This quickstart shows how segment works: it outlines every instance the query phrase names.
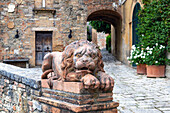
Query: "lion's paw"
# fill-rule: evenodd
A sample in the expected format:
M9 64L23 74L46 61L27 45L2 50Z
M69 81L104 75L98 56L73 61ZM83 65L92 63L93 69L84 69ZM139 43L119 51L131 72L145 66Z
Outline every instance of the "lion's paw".
M112 91L114 86L114 79L105 73L102 73L102 76L100 76L101 88L102 89L105 91Z
M94 76L90 74L89 74L85 75L85 76L81 78L82 83L83 82L85 90L86 89L95 89L99 88L100 84L99 80Z

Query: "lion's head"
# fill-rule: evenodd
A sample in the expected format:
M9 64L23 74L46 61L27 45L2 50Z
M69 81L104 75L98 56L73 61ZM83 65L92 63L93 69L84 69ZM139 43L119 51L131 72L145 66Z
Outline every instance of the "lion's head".
M78 74L83 74L83 73L87 74L90 73L94 75L95 76L98 71L103 71L104 73L103 66L104 66L103 63L101 53L98 47L94 44L88 41L84 40L78 40L80 41L76 41L67 46L63 52L62 57L63 58L62 61L61 69L63 70L63 75L64 79L66 78L67 74L74 72Z

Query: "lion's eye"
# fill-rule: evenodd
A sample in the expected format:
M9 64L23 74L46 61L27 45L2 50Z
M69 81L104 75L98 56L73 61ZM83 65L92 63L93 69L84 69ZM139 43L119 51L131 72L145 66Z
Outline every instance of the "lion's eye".
M81 54L77 54L76 57L81 57Z

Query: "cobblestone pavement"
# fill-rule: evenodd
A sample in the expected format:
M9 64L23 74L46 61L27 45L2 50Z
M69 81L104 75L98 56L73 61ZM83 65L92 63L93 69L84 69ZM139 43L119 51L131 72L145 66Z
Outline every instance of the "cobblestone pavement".
M120 103L119 108L118 106L119 113L170 113L170 79L166 78L147 78L146 75L137 75L136 73L136 69L134 69L126 65L122 64L121 63L121 62L116 61L114 57L106 51L102 50L103 58L103 59L105 66L104 68L106 72L107 73L113 77L115 81L115 84L113 92L113 100Z

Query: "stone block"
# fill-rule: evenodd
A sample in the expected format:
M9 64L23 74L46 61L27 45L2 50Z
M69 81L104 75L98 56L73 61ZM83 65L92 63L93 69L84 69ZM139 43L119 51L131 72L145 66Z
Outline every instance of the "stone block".
M51 111L53 113L60 113L61 110L59 108L53 107L52 106Z
M38 101L33 100L33 109L36 110L36 109L40 111L42 111L42 107L39 103Z
M68 113L76 112L76 113L80 112L84 112L99 113L117 113L117 108L119 105L119 103L115 102L108 102L96 104L88 105L79 105L68 103L63 101L50 99L42 97L39 97L35 99L38 100L40 102L42 102L53 106L62 109L60 110L65 109L70 111ZM106 110L105 112L103 111ZM107 110L108 109L110 110Z
M25 89L25 85L20 83L19 82L18 87L23 88Z
M66 112L62 110L68 110L67 112L69 113L76 112L80 112L99 113L117 113L117 108L119 105L119 103L111 101L113 100L112 94L113 96L113 93L112 92L108 92L104 93L102 91L98 90L92 92L84 89L83 84L82 82L65 82L54 80L52 89L49 88L48 81L47 79L43 79L41 80L42 88L42 97L34 97L34 99L40 102L44 103L48 105L55 106L53 107L62 112ZM50 109L54 112L53 108Z
M80 82L65 82L54 80L53 83L53 88L52 89L63 91L75 93L81 93L81 90L85 89L83 88L83 84ZM43 88L50 88L48 84L48 79L44 79L44 81L42 78L41 83Z

